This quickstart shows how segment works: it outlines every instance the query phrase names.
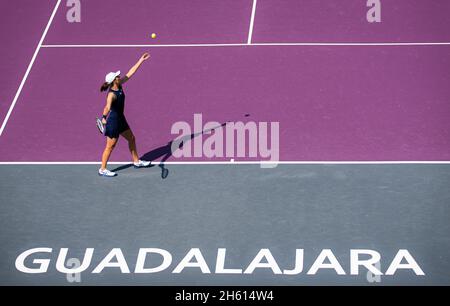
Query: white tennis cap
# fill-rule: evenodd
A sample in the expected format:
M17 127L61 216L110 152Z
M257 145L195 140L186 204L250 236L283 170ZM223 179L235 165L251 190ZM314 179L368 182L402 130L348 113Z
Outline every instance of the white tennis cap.
M111 84L117 76L119 76L121 72L119 71L115 72L111 72L106 75L105 80L108 84Z

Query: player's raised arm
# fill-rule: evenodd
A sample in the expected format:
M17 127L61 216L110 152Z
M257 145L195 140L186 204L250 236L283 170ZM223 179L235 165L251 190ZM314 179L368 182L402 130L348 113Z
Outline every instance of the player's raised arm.
M145 61L150 58L150 57L149 53L144 53L140 58L138 61L128 72L121 80L121 82L122 84L128 81L136 72L142 64Z

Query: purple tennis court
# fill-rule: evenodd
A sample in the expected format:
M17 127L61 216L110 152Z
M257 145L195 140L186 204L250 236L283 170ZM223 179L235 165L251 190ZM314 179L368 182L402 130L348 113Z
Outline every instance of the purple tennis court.
M127 98L126 113L139 142L139 148L146 152L165 144L174 138L170 130L173 123L179 121L192 122L194 113L202 113L204 121L240 121L248 119L258 122L279 122L281 128L280 145L280 161L445 161L450 159L450 110L448 106L450 70L444 68L450 65L450 45L401 46L329 46L284 46L276 43L303 42L346 42L425 41L438 42L449 40L448 28L450 21L445 14L449 7L448 1L437 1L429 6L422 1L398 1L389 12L389 22L374 25L353 16L363 16L365 7L354 3L337 7L332 1L288 1L280 6L276 0L259 2L253 25L253 43L272 43L276 45L246 45L253 1L192 1L186 7L174 1L133 1L132 5L120 1L110 2L106 7L100 2L83 2L82 23L69 23L66 18L67 10L63 5L57 12L0 138L0 161L97 161L100 157L103 141L93 128L93 119L100 114L106 97L97 90L107 72L128 69L143 51L151 52L150 62L126 88ZM9 80L2 95L2 117L6 114L20 77L38 40L37 35L30 35L28 43L9 49L9 53L17 48L24 51L3 57L4 76L11 70L16 82ZM127 161L129 153L126 146L120 146L111 159L115 161ZM405 14L423 7L427 8L421 16L422 27ZM45 28L45 18L33 18L29 28ZM53 9L44 0L46 8L42 14L47 18ZM333 30L340 35L330 33L334 23L342 27ZM150 32L158 32L158 39L151 39ZM14 37L16 31L10 31L4 36ZM302 15L315 16L315 21L310 20ZM26 6L19 2L8 6ZM17 36L24 35L21 27Z
M382 1L377 22L369 21L371 6L366 1L278 0L138 0L82 1L18 0L5 3L0 36L2 42L0 104L0 144L2 219L10 225L0 239L11 250L0 265L8 274L1 284L58 284L66 281L54 271L33 278L16 270L13 261L22 250L52 244L56 250L65 240L77 252L86 245L64 232L49 238L32 236L37 220L30 217L36 214L49 225L45 232L57 232L65 226L49 221L58 216L75 222L74 216L67 216L68 202L79 210L75 215L91 215L83 230L70 228L94 244L101 244L106 234L102 209L85 207L101 200L100 190L121 199L121 205L133 207L122 222L140 224L157 234L122 244L124 249L137 250L137 246L171 248L176 257L195 245L202 245L207 254L226 244L235 247L235 266L251 260L252 251L268 246L281 252L280 261L289 262L288 255L280 250L300 248L295 233L306 231L308 220L317 220L329 234L312 230L304 244L312 250L334 247L342 254L353 248L377 248L392 258L398 249L409 249L426 273L424 277L406 270L396 278L387 279L385 284L450 284L450 274L440 274L442 262L437 254L450 245L448 224L450 143L450 2L414 0ZM230 122L278 124L279 166L273 169L260 169L257 162L269 160L259 155L171 156L167 148L177 136L173 131L174 123L185 122L191 125L200 113L203 127L208 122L225 125ZM120 140L110 159L120 176L108 183L96 173L105 144L105 138L95 127L95 117L101 117L107 95L98 91L107 73L120 70L124 75L145 51L151 56L124 87L126 98L125 114L136 138L139 154L155 164L162 160L171 166L169 179L162 181L155 167L134 173L126 166L132 159L125 139ZM150 284L257 284L366 284L365 276L342 278L326 274L300 281L271 274L236 276L200 275L194 270L183 277L161 274ZM189 206L183 217L193 226L171 233L171 243L161 238L162 234L184 222L182 217L148 225L144 216L155 215L162 219L183 210L183 206L168 207L175 202ZM128 281L112 270L110 280L86 276L87 284L122 284ZM442 226L436 240L424 241L433 226ZM342 224L335 224L333 200L342 210ZM240 209L255 224L253 229L243 226L245 218L234 215ZM145 192L132 193L123 186L127 181ZM137 228L117 234L122 243ZM103 251L117 246L108 239L99 249ZM30 203L35 203L55 216L36 211ZM277 202L283 212L273 211L269 199ZM136 277L130 283L148 284L148 279ZM26 180L33 190L26 191L12 186L23 186ZM223 195L211 204L206 195ZM233 219L233 229L227 229L224 219ZM385 223L390 232L384 232L375 225ZM206 142L209 136L201 133L194 137ZM123 216L126 212L116 207L115 213ZM22 218L17 207L29 213ZM273 234L266 229L276 222ZM50 186L37 183L43 177ZM170 193L179 189L180 198ZM273 134L266 140L274 145ZM99 236L87 237L89 230ZM202 231L211 227L209 234Z

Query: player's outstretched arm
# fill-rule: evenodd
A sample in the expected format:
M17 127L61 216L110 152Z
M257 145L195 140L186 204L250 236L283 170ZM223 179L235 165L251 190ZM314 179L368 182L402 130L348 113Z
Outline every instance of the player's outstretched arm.
M136 72L142 64L145 61L150 58L150 57L149 53L144 53L140 58L136 64L130 69L124 78L122 78L121 82L122 84L129 80Z

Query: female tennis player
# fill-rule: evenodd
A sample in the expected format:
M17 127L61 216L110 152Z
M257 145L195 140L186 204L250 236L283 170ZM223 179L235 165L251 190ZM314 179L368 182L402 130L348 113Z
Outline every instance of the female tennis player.
M123 78L120 75L120 71L108 73L105 78L105 82L101 87L101 92L108 90L106 105L103 111L102 122L105 126L105 136L107 137L106 146L102 156L102 165L98 172L99 176L110 177L116 176L117 174L106 169L109 158L118 141L120 135L128 141L129 150L130 150L135 168L146 167L150 165L150 161L143 161L139 159L137 150L135 137L127 122L124 113L125 95L122 86L125 83L134 75L139 68L150 56L148 53L145 53Z

